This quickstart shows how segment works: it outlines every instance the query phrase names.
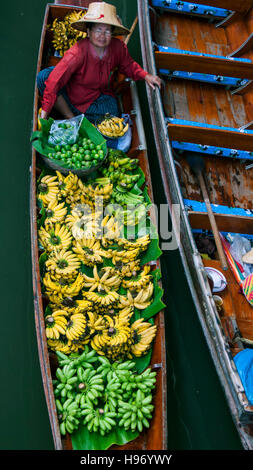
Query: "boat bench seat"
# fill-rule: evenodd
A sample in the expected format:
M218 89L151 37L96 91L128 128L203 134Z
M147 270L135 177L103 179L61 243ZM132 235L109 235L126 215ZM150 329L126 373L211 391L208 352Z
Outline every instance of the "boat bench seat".
M253 0L230 0L229 2L226 0L211 0L211 5L208 5L208 0L194 0L194 2L190 2L190 0L179 1L177 0L152 0L152 5L157 8L170 10L174 12L180 13L201 14L201 12L208 15L212 16L212 11L214 16L216 15L220 15L224 18L232 12L236 12L242 14L247 13L253 5ZM228 3L229 5L229 11L228 8Z
M155 8L175 13L205 17L209 20L221 20L226 18L232 12L226 8L221 8L204 4L199 4L196 2L192 2L173 0L152 0L152 4L153 8Z
M205 154L210 156L211 155L218 157L224 158L224 157L243 160L248 160L253 161L253 151L247 151L238 149L224 148L224 147L199 144L188 142L182 142L173 140L171 143L172 148L179 153L190 152L199 153L203 155Z
M165 75L169 78L182 78L207 82L215 84L223 84L230 87L238 87L245 86L249 80L253 80L253 64L251 60L246 58L218 56L191 51L183 50L171 47L167 47L159 45L155 45L156 50L154 51L156 66L161 75Z
M216 221L220 231L226 233L239 233L243 235L252 237L253 219L253 211L240 208L231 207L215 204L211 204L212 210L215 216ZM187 211L191 226L194 231L199 230L211 230L210 223L205 203L196 200L184 199L184 204Z
M245 128L238 128L217 126L193 121L171 118L166 118L166 122L169 136L172 142L173 141L192 143L216 147L218 141L220 147L223 148L241 150L253 152L253 131Z

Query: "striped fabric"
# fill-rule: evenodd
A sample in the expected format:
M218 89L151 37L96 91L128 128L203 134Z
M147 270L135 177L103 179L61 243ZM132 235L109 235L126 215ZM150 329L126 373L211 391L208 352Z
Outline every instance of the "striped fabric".
M87 119L93 123L102 116L104 116L107 112L115 116L120 116L120 115L116 98L109 95L100 95L89 107L84 114ZM42 97L45 89L45 82L50 74L54 67L52 66L47 68L40 71L37 76L37 86L40 94ZM70 102L65 86L58 93L58 95L62 95L66 101L74 115L78 115L82 113Z

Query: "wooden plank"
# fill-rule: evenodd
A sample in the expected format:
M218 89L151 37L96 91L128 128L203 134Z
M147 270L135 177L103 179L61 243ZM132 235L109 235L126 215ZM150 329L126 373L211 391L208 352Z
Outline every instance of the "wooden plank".
M230 1L224 0L209 0L205 2L204 0L194 0L194 2L192 3L199 4L207 4L214 7L227 9L238 12L243 13L247 12L253 5L253 0L228 0ZM190 2L190 0L183 0L186 1Z
M223 58L210 57L184 54L180 53L155 51L155 59L157 68L195 72L235 77L238 78L246 78L252 80L253 78L253 63L235 61Z
M253 134L245 134L238 132L229 130L219 129L215 129L197 126L176 124L174 123L168 123L168 132L171 139L184 142L189 142L198 143L204 145L217 145L217 141L221 147L231 148L250 151L253 151Z
M219 214L215 213L215 219L219 228L220 232L228 232L246 234L252 234L253 228L253 217L233 216L229 214ZM195 229L211 230L210 222L207 213L203 212L188 211L190 223L192 228Z

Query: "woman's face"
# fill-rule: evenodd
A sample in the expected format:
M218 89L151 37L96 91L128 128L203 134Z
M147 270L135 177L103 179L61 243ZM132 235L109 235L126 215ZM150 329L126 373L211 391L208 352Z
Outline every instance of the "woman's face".
M93 26L92 27L92 28L88 30L89 34L89 38L91 42L95 47L104 48L108 46L111 40L112 34L112 29L111 25L105 24L98 24Z

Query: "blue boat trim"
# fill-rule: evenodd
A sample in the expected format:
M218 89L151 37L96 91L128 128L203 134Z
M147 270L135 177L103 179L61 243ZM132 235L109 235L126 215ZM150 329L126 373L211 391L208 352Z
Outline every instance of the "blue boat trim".
M243 62L248 63L252 63L251 59L245 58L240 58L236 57L224 56L215 55L193 51L184 50L172 47L166 46L156 45L157 49L158 47L159 52L174 53L182 54L187 55L192 55L202 57L206 57L224 59L231 61Z
M226 18L231 12L231 10L215 7L207 5L201 5L182 1L174 0L152 0L152 7L157 8L163 9L174 12L185 13L197 15L206 16L209 18Z
M215 204L211 204L211 206L213 213L227 215L249 217L253 217L253 210L233 207L226 206ZM203 202L184 198L186 199L182 200L184 201L184 205L187 210L197 212L207 213L206 204Z
M224 157L240 159L245 160L253 160L253 152L250 152L241 150L212 146L199 144L183 142L176 141L172 141L171 144L173 149L177 150L180 152L189 151L208 155L212 155L220 157Z
M176 71L165 69L159 69L159 74L169 79L177 78L181 79L192 80L201 82L221 85L225 86L229 88L235 88L243 86L247 84L250 80L245 79L230 77L224 77L224 76L208 74L192 72L180 71Z
M201 123L199 122L180 119L166 117L165 120L167 124L171 123L172 124L189 126L205 128L210 129L214 129L228 131L236 132L244 134L251 135L253 134L253 130L249 130L242 128L225 127L221 126L213 125L205 123Z
M212 232L208 230L200 229L192 229L192 233L195 234L207 234L211 236L213 238ZM224 237L231 236L233 237L238 234L237 233L229 232L221 232L223 231L219 232L222 233ZM240 236L246 238L251 241L253 240L253 235L249 234L241 234L240 232Z

